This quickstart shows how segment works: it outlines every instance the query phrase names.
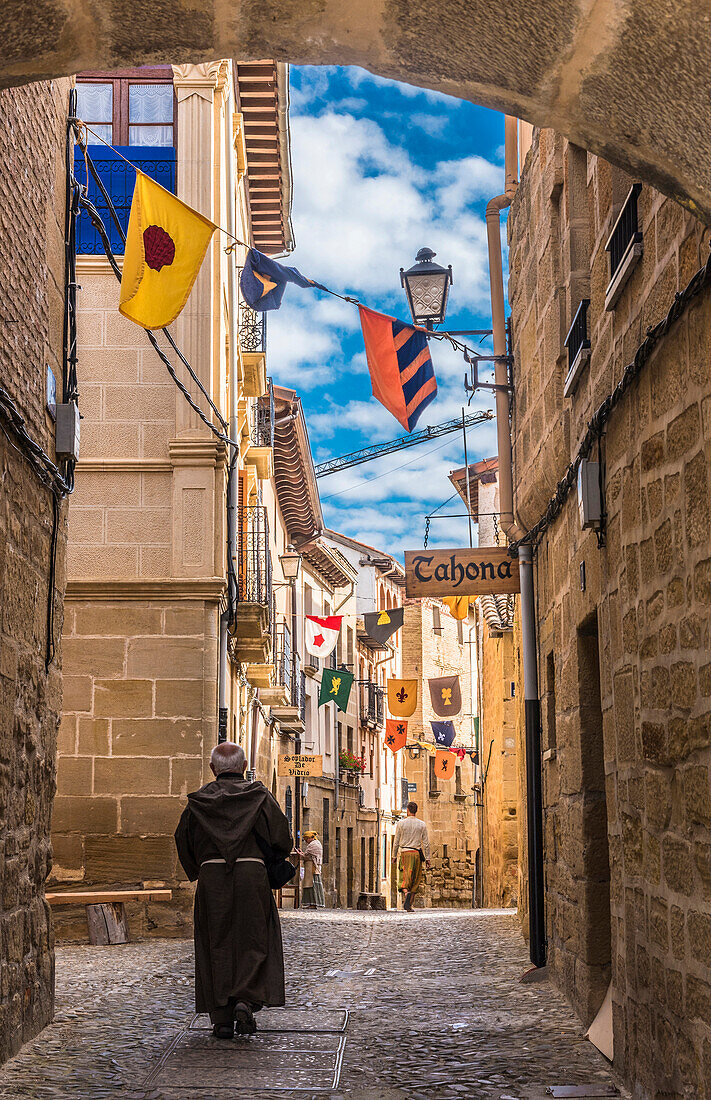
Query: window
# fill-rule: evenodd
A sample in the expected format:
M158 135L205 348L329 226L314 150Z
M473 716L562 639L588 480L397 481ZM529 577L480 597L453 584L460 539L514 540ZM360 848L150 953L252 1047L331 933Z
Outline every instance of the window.
M330 804L329 799L323 798L323 805L322 828L323 864L327 864L329 861L330 835Z
M579 304L564 343L568 353L568 370L564 384L564 396L570 395L574 390L583 368L590 358L590 352L591 344L588 336L587 313L590 303L589 299L583 298Z
M291 786L286 788L285 797L285 815L289 823L289 827L293 832L292 825L293 799Z
M464 801L466 798L466 793L463 789L462 784L462 770L460 765L455 766L455 800L460 801Z
M435 757L430 754L429 757L429 794L431 795L439 793L437 778L435 771Z
M460 645L464 645L463 624L463 620L459 619L456 621L457 625L457 638Z
M122 229L126 233L135 180L135 170L123 161L117 151L103 144L101 140L119 148L130 146L128 157L148 176L170 191L175 192L175 153L176 107L171 66L158 66L153 68L124 70L118 74L86 73L79 76L77 82L77 114L96 132L88 134L89 151L97 171L110 197ZM123 254L123 242L110 214L108 204L91 177L88 182L88 194L103 219L114 254ZM86 212L82 208L77 223L77 253L105 255L103 245ZM85 182L82 158L76 157L75 166L80 181Z
M406 778L402 778L400 782L401 786L401 809L406 810L410 799L409 786Z
M555 659L554 652L550 651L546 659L546 727L547 741L546 750L552 757L555 753L557 740L556 735L556 702L555 679Z
M123 70L120 75L97 73L81 74L77 81L77 113L103 140L117 146L171 147L175 145L176 105L170 65L143 69ZM90 132L89 145L99 140Z
M433 624L433 633L441 636L443 632L443 629L441 625L441 613L439 605L433 604L432 608Z
M627 281L643 252L642 235L638 223L638 198L641 191L641 184L637 183L631 187L605 246L610 258L610 282L607 289L604 308L609 311L614 308Z

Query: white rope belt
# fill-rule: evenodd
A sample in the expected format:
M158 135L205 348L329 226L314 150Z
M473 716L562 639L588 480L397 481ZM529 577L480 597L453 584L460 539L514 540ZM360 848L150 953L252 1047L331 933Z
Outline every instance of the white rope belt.
M255 857L240 857L231 862L237 863L252 862L259 863L263 865L264 863L263 859ZM202 862L200 866L203 866L209 864L225 864L226 860L222 858L214 858Z

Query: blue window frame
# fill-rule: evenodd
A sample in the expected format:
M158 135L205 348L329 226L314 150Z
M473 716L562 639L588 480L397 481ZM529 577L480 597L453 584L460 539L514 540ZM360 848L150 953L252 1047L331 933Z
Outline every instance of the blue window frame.
M176 152L174 147L136 145L111 148L98 144L88 146L88 151L114 206L124 233L127 229L135 181L135 171L117 154L121 154L131 161L143 172L170 192L175 193ZM94 228L86 211L81 209L77 223L77 254L104 255L104 249L99 235ZM90 175L87 194L97 208L105 225L115 254L123 254L123 244L109 211L107 204L95 182ZM85 173L81 153L77 150L75 158L75 172L79 181L84 182Z

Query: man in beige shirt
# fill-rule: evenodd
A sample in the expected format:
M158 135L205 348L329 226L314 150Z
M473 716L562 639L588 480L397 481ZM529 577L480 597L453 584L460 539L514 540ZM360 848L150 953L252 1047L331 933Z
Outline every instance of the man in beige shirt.
M409 912L413 912L413 901L422 879L423 863L428 869L430 865L430 846L426 824L417 816L418 804L410 801L407 807L407 817L398 822L394 838L392 858L397 863L399 890L404 894L404 909Z

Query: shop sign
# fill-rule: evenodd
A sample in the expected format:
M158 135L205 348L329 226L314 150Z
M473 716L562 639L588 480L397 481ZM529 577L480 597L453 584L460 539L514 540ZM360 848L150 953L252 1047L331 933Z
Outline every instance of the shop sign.
M499 595L520 592L519 561L510 557L505 547L481 547L476 549L456 549L405 551L406 593L407 597L442 596L457 596L494 594Z
M322 755L293 754L289 755L278 755L278 777L298 778L319 777L323 776Z

